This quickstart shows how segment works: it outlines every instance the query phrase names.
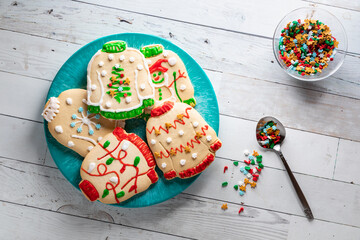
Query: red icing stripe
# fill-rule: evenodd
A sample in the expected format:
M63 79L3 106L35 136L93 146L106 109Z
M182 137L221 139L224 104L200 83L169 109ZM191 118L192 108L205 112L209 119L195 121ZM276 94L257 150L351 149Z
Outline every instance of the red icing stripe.
M173 102L167 101L163 103L164 104L158 107L153 108L151 112L151 117L161 116L162 115L169 111L173 108L174 104Z
M152 73L158 70L158 71L162 72L166 72L169 70L165 67L161 66L162 63L164 62L168 62L168 60L166 59L158 59L149 69L150 73Z
M220 140L218 140L218 141L214 143L214 144L209 147L215 152L219 149L221 148L222 144Z
M95 201L99 198L99 194L95 187L94 187L92 183L87 180L84 180L80 182L79 186L80 188L84 193L90 200L91 201Z
M166 173L164 173L164 177L169 180L175 178L176 176L176 172L173 170L170 171Z
M192 168L185 170L179 173L180 178L187 178L196 175L201 172L205 170L214 160L214 155L210 154L208 154L208 156L200 163L196 166Z
M151 171L147 173L147 175L151 181L153 183L157 182L158 178L158 176L154 169L151 169Z

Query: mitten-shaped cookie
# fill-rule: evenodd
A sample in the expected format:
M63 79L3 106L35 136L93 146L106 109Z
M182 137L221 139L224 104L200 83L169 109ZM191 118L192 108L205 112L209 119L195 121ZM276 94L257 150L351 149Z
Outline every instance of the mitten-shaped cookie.
M128 134L122 128L116 128L113 132L105 136L99 143L85 158L82 164L80 172L82 180L79 185L81 190L90 201L98 200L104 203L110 204L123 202L133 196L146 190L149 186L157 181L158 177L155 171L155 162L152 153L144 141L139 137L132 133Z
M215 132L206 122L196 110L187 104L177 102L175 103L168 101L154 108L151 112L151 116L147 123L146 130L148 143L155 157L157 165L164 173L165 179L171 179L175 177L188 178L193 176L201 172L212 163L215 157L215 153L222 145Z
M90 113L99 113L106 118L115 119L128 119L136 117L143 113L144 108L154 104L154 88L150 78L148 65L145 62L144 57L139 50L132 48L128 48L124 41L113 41L104 44L102 49L96 53L88 64L87 87L88 92L87 101Z
M97 143L105 135L112 132L116 126L124 126L125 122L123 121L118 121L101 118L99 114L90 114L85 103L87 94L86 90L80 89L71 89L63 92L57 97L51 97L46 104L42 115L48 123L48 129L54 138L63 145L73 150L83 156L85 156Z
M169 50L165 50L163 46L159 44L142 47L140 51L143 53L148 63L152 82L155 86L155 101L157 102L174 101L183 102L188 104L194 107L196 103L194 96L194 89L189 78L186 68L184 64L177 54Z

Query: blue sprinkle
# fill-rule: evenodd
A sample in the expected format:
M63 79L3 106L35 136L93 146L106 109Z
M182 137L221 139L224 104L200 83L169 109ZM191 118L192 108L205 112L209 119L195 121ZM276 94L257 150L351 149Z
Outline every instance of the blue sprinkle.
M276 126L272 126L273 131L275 131L277 129Z
M78 133L81 133L82 132L82 128L80 126L77 130Z
M118 90L119 92L123 91L123 87L119 87Z
M76 113L75 115L74 113L71 118L75 120L77 117Z
M243 173L245 175L247 175L249 172L246 170L244 170Z
M98 114L96 114L95 117L95 119L100 119L100 115Z
M245 170L244 166L241 166L240 169L241 172L244 172Z
M247 158L250 160L254 160L254 156L251 155Z
M71 127L75 127L76 123L74 122L73 121L70 125Z
M321 49L318 50L319 54L320 53L324 51Z
M246 193L244 191L240 190L239 193L240 196L242 196Z
M318 56L316 54L316 52L313 52L312 56L314 57Z
M283 42L283 39L285 38L281 37L280 36L279 42Z
M98 131L101 127L101 125L100 124L96 124L96 128Z
M295 39L292 41L296 44L297 43L297 39Z
M89 129L89 135L93 135L94 133L95 132L91 129L90 131Z
M90 115L91 114L89 110L87 110L87 115Z
M80 106L78 110L79 112L79 113L83 112L83 108L81 107Z

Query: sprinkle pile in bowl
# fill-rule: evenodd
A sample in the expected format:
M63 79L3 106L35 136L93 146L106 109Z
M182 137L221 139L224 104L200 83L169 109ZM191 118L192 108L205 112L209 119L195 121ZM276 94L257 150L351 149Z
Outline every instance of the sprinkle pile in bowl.
M314 75L321 72L328 67L328 63L334 59L339 42L336 39L332 34L328 26L318 20L305 19L303 23L299 18L299 20L290 22L287 25L281 32L281 36L279 42L279 56L289 69L296 71L303 76L306 75Z

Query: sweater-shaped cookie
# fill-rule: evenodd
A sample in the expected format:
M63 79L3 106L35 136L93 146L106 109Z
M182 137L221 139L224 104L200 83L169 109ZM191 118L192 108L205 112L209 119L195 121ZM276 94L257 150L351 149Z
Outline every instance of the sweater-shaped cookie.
M85 158L82 164L80 172L82 180L79 185L81 190L90 201L98 200L104 203L110 204L123 202L136 194L143 192L152 184L158 180L158 176L154 169L156 164L152 154L145 142L139 137L132 133L128 134L122 128L116 128L113 132L105 136L99 143Z
M143 53L148 63L151 76L151 80L155 87L155 101L157 102L174 101L183 102L188 104L194 107L196 103L194 96L194 89L189 78L186 68L184 64L177 54L169 50L165 50L163 46L159 44L142 47L140 51Z
M201 172L212 163L215 157L215 153L222 145L215 132L206 122L196 110L187 104L177 102L175 103L168 101L161 105L152 109L150 118L147 123L146 130L148 144L155 157L157 165L164 173L165 179L171 179L175 177L188 178L193 176Z
M93 56L88 65L87 74L87 88L88 92L87 101L90 113L99 113L106 118L115 119L128 119L136 117L143 113L144 108L154 105L154 87L151 81L148 65L145 63L145 59L141 52L133 48L128 48L125 42L121 41L113 41L104 44L102 49Z
M86 98L87 94L86 90L80 89L71 89L63 92L57 97L51 97L46 104L42 115L48 123L48 128L53 137L60 143L78 153L84 157L97 143L104 136L113 131L116 126L124 126L125 122L123 121L118 121L101 118L99 114L91 114L87 111Z

